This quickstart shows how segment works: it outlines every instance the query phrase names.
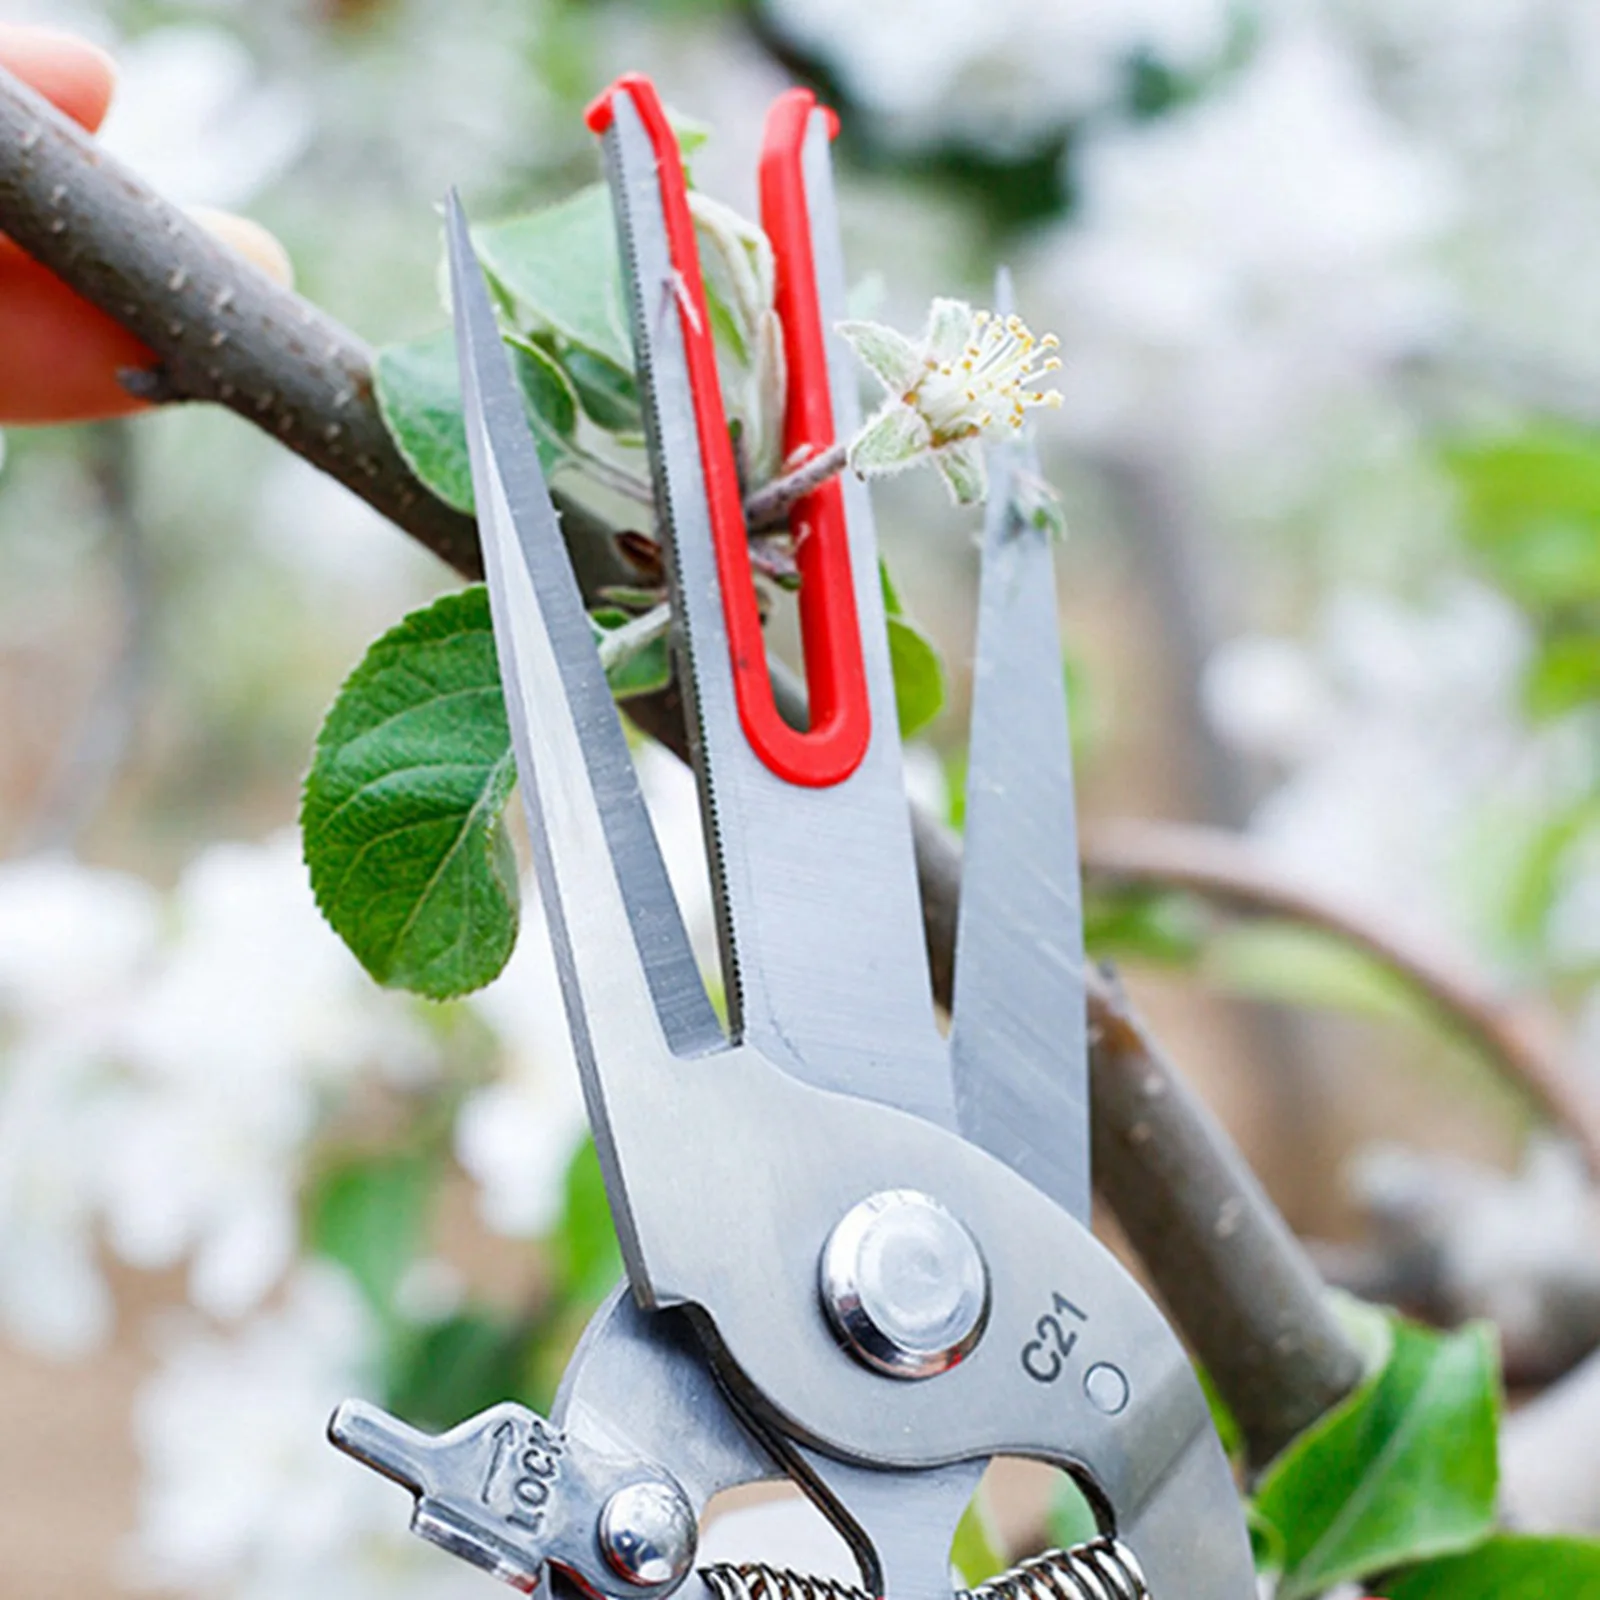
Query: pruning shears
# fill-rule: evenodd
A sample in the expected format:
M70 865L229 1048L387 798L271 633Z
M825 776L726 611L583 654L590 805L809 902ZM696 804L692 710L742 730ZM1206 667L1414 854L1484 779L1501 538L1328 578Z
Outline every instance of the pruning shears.
M413 1492L415 1531L529 1592L543 1582L611 1600L660 1600L678 1590L723 1600L844 1600L844 1585L760 1566L695 1568L699 1516L715 1493L738 1484L792 1478L843 1533L859 1562L863 1591L892 1600L951 1600L951 1537L991 1457L1033 1457L1069 1472L1095 1510L1101 1537L1033 1559L984 1587L1000 1600L1244 1600L1255 1595L1250 1549L1230 1469L1194 1372L1165 1318L1090 1231L1084 956L1071 768L1049 538L1023 510L1033 459L1025 442L995 449L984 535L957 971L949 1037L938 1029L926 960L873 523L865 487L847 475L817 487L792 510L809 720L792 727L773 695L680 150L652 84L629 75L591 107L615 203L647 442L674 612L674 636L718 911L728 1026L709 1002L666 874L460 206L451 200L447 230L465 412L497 649L537 867L586 1098L628 1275L577 1346L548 1420L508 1401L434 1438L361 1401L343 1404L329 1427L334 1443ZM831 115L798 89L771 107L759 166L763 225L772 242L789 377L784 446L793 460L859 428L857 388L832 328L844 314L844 277L830 167Z

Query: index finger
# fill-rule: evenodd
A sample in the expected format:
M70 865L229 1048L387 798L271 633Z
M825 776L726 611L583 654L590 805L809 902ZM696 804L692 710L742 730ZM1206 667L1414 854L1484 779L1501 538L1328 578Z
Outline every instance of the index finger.
M0 236L0 421L23 424L61 422L122 414L140 407L116 380L119 369L151 365L153 354L117 323L87 303L8 240ZM104 118L115 85L115 69L108 55L86 41L45 28L0 23L0 64L92 133Z
M15 74L72 119L90 131L96 131L106 114L115 85L115 66L107 53L89 42L52 29L0 22L0 66Z

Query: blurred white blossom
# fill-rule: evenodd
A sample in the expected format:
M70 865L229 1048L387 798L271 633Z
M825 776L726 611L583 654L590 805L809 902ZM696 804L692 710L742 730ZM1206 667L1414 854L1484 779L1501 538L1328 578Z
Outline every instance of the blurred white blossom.
M852 98L880 119L887 136L904 144L966 143L1003 154L1024 151L1071 120L1115 98L1135 57L1148 54L1174 70L1198 70L1220 55L1229 35L1234 9L1224 0L1080 0L1070 4L1040 5L1030 0L992 0L977 6L962 0L883 0L867 7L849 0L765 0L764 8L778 29L799 48L824 58Z
M1486 843L1513 837L1583 779L1584 755L1572 726L1532 727L1522 711L1518 686L1533 641L1524 617L1494 591L1457 579L1419 605L1376 592L1343 591L1325 607L1309 649L1284 640L1240 639L1222 648L1208 666L1202 695L1214 725L1235 747L1278 764L1284 779L1259 805L1250 825L1256 838L1296 872L1412 925L1464 930L1494 956L1493 884L1481 875L1497 866Z
M425 602L437 589L438 568L434 558L412 541L396 537L395 526L348 488L300 457L283 451L266 465L254 503L253 532L258 546L303 577L308 604L332 602L351 628L377 633L410 607Z
M138 1521L130 1555L137 1577L151 1585L217 1600L454 1600L482 1600L486 1579L410 1534L404 1492L331 1449L325 1435L327 1419L339 1401L354 1396L374 1398L380 1341L370 1316L348 1278L326 1262L298 1267L282 1305L221 1336L190 1323L173 1328L163 1362L138 1397L134 1433L142 1464Z
M36 1348L60 1355L80 1354L109 1330L109 1302L93 1254L99 1233L131 1265L161 1267L188 1257L195 1303L219 1315L235 1315L255 1304L289 1266L296 1244L295 1199L306 1149L321 1124L358 1082L382 1079L406 1089L429 1082L438 1068L437 1048L410 1001L377 990L314 909L295 835L286 832L260 845L217 845L198 855L168 903L139 880L65 859L37 858L0 867L0 1326Z
M1476 331L1560 366L1593 372L1600 361L1600 236L1592 225L1592 196L1600 161L1600 126L1592 112L1600 86L1600 10L1586 0L1470 0L1452 7L1435 0L1319 0L1332 21L1369 62L1386 101L1420 136L1450 153L1460 171L1471 173L1469 204L1451 253L1453 273Z
M305 95L289 83L264 80L249 51L234 34L214 26L192 24L161 27L116 47L119 70L116 94L101 133L102 143L167 197L182 204L225 207L241 205L281 174L304 147L312 126Z
M1592 828L1573 847L1563 863L1563 879L1550 912L1547 937L1551 956L1559 967L1600 969L1600 829ZM1596 1038L1593 1065L1600 1071L1600 1037Z
M500 1071L495 1081L471 1093L462 1104L454 1127L457 1159L479 1186L479 1208L488 1227L509 1235L531 1237L547 1231L560 1215L565 1170L586 1128L579 1082L546 924L531 896L527 896L516 948L500 977L470 1003L501 1039Z
M94 1256L95 1200L99 1158L105 1142L105 1028L154 951L160 910L155 892L136 879L51 855L0 864L0 1329L35 1350L60 1357L82 1355L108 1333L112 1308Z
M1111 125L1089 139L1074 161L1081 209L1041 244L1030 271L1028 299L1051 306L1072 380L1066 387L1066 419L1084 441L1103 446L1189 440L1207 448L1263 450L1308 418L1333 394L1370 382L1374 373L1430 335L1440 319L1444 294L1424 257L1450 213L1450 187L1440 167L1378 108L1353 58L1327 34L1299 30L1271 40L1220 92L1145 125Z
M159 967L120 1022L116 1042L124 1074L114 1095L118 1134L105 1158L103 1185L111 1243L137 1265L161 1265L191 1255L191 1296L204 1308L225 1316L248 1310L288 1267L295 1247L294 1206L302 1156L322 1112L362 1073L403 1084L425 1081L435 1065L432 1046L405 999L379 992L315 910L295 834L285 831L261 845L217 845L197 856L174 894L176 936Z

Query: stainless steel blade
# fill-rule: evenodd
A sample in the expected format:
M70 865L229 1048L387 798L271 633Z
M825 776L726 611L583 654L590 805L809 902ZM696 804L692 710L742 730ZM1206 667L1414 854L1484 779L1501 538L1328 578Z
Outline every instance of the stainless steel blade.
M696 1054L723 1044L722 1033L705 991L641 793L528 428L460 206L452 198L448 219L452 289L479 524L511 728L537 848L548 834L532 797L562 775L535 765L536 724L554 721L559 707L575 726L577 755L586 773L629 929L667 1042L676 1054ZM554 919L565 914L560 895L547 895L547 909ZM624 929L612 927L609 939L620 940ZM571 863L580 875L586 863Z
M647 1097L642 1082L666 1072L675 1055L715 1050L725 1043L699 978L598 657L459 205L452 200L447 222L467 434L502 681L539 880L587 1105L634 1291L648 1295L637 1214L624 1182L613 1136L615 1104Z
M961 1131L1045 1192L1086 1225L1090 1214L1088 1078L1082 912L1071 753L1049 533L1030 524L1018 497L1039 467L1031 442L1018 442L990 452L990 493L984 532L965 826L965 862L958 917L951 1054Z
M779 779L752 751L740 726L679 312L679 290L669 250L653 149L629 93L618 92L605 145L630 287L633 330L660 501L667 517L682 676L687 693L719 912L730 1007L736 1033L801 1080L904 1108L948 1127L954 1124L953 1100L944 1048L935 1029L901 770L874 536L861 486L848 487L853 575L873 696L869 752L851 777L828 788L804 788ZM827 322L842 314L842 285L822 117L816 116L804 152L807 190ZM836 370L831 398L840 432L853 431L858 416L852 383Z

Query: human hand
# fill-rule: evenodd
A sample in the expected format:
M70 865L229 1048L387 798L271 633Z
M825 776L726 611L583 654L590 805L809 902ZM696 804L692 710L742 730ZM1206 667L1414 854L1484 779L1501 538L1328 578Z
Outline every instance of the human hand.
M25 424L85 421L129 413L143 408L117 381L118 370L152 366L154 355L117 323L82 299L10 241L0 235L0 423ZM0 67L17 75L68 116L93 133L104 118L113 93L116 72L110 57L86 42L52 30L0 23ZM196 220L276 280L288 283L292 270L279 242L255 223L221 213L196 213Z

